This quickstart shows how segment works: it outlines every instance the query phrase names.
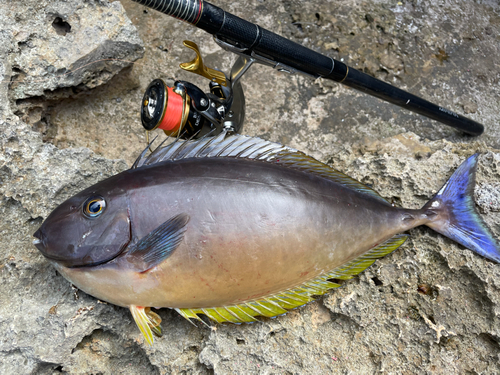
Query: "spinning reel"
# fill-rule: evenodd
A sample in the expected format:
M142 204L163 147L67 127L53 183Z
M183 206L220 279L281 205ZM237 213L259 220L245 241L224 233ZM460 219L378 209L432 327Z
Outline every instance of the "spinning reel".
M198 46L194 42L184 41L183 45L196 52L196 56L191 62L179 64L182 69L197 74L210 80L209 87L210 92L204 93L200 88L193 84L182 80L175 81L173 87L168 87L162 79L156 79L151 82L144 95L141 107L141 119L143 127L148 131L156 129L161 129L169 136L187 139L198 138L210 133L216 135L223 131L238 133L242 126L245 115L245 99L240 80L241 76L245 73L255 60L240 56L232 67L229 77L222 72L208 67L204 65Z

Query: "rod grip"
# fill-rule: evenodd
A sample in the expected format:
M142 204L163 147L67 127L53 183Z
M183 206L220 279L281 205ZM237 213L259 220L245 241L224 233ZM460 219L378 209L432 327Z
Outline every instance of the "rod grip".
M203 8L201 0L131 0L133 1L168 15L195 25L200 19Z
M215 34L219 39L226 40L230 42L255 53L262 57L287 66L300 71L317 77L329 75L333 71L334 60L299 44L229 13L225 12L224 22L219 30Z

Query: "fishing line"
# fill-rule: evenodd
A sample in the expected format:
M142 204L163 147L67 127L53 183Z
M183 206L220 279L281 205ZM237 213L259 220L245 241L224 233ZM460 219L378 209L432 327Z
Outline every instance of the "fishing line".
M182 121L182 116L184 108L183 98L178 94L175 93L171 87L167 87L167 99L168 104L165 111L164 116L158 128L166 131L171 132L175 131L180 125Z

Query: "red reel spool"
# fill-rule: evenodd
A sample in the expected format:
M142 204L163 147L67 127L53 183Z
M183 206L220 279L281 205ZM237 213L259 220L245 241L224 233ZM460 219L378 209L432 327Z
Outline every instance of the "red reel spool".
M182 96L174 92L171 87L167 87L166 107L165 109L163 118L157 128L164 130L165 132L172 133L178 131L182 121L182 116L184 109L184 105Z
M174 92L173 88L166 86L164 82L160 79L155 79L148 87L144 96L141 111L141 118L143 126L147 130L153 130L157 128L162 129L169 136L176 136L186 123L189 113L190 98L186 95L185 99L180 95Z

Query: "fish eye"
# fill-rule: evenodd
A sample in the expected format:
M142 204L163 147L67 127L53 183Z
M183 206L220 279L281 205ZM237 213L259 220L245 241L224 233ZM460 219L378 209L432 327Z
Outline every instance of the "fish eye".
M94 196L89 198L85 201L85 202L83 206L83 213L87 218L92 219L99 217L104 211L106 207L106 202L104 198L100 196Z

